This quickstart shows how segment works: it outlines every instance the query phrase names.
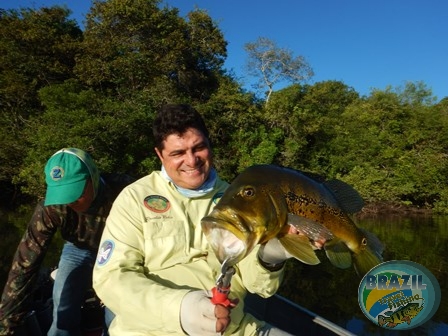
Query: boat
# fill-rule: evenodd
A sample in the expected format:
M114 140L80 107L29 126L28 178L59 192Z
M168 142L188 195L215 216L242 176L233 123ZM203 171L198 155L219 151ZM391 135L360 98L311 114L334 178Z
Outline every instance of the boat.
M281 329L294 335L332 336L336 335L347 336L355 336L355 334L301 306L277 294L265 299L257 295L249 293L245 300L245 310L257 318L265 321Z
M301 306L277 294L265 299L255 294L248 293L245 299L245 310L257 318L265 321L285 331L295 335L332 336L336 335L345 336L355 336L355 334ZM23 329L18 332L17 336L45 336L51 324L52 314L52 304L51 293L53 280L50 275L49 280L42 282L36 293L33 309L28 315ZM104 307L92 289L87 292L84 304L81 308L82 315L82 336L103 336L104 311Z
M265 321L281 329L294 335L332 336L336 335L345 336L355 336L355 334L293 302L281 296L276 294L270 298L264 299L254 294L249 293L245 301L245 306L246 310L257 318ZM101 336L103 329L103 320L104 308L94 296L87 300L82 308L82 314L83 336ZM27 332L23 331L21 335L26 335L41 336L45 335L51 323L51 301L49 301L42 311L33 311L28 317L27 322Z

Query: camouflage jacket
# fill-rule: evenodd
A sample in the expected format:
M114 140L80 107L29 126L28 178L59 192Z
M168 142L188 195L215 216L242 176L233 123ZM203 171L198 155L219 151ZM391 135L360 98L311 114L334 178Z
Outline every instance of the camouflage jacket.
M103 174L98 195L89 209L84 213L77 213L66 205L44 206L43 200L37 205L25 232L16 250L1 299L0 308L0 335L15 335L15 330L23 324L24 318L29 311L32 304L33 294L41 265L49 248L52 239L59 228L63 239L72 243L80 248L97 251L106 220L114 200L125 186L136 180L125 174Z

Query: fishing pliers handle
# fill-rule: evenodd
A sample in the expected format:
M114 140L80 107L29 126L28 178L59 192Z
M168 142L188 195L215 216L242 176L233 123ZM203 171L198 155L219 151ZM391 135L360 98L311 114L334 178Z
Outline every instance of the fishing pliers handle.
M212 290L212 295L211 302L216 305L218 304L227 307L231 307L235 306L235 302L232 302L228 297L230 292L231 278L235 273L235 269L231 266L227 266L227 259L222 265L221 269L221 273L218 278L216 282L216 286Z

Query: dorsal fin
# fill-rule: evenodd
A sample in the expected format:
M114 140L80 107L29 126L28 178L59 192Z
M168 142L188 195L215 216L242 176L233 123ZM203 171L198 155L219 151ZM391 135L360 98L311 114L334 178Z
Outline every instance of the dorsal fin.
M327 181L325 177L319 174L305 171L301 171L296 169L288 168L294 170L311 179L325 186L329 190L330 190L335 197L341 209L350 214L353 214L360 211L364 206L364 201L358 192L350 185L340 180L335 179Z
M362 209L364 205L364 201L357 191L350 185L340 180L335 179L323 183L333 194L337 200L342 209L348 213L354 214Z

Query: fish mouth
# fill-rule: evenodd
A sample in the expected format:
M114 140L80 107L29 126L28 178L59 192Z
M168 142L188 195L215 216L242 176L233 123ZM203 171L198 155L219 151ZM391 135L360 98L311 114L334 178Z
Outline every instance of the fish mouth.
M235 224L235 218L222 218L214 216L213 212L208 216L204 217L201 221L202 228L205 235L215 254L220 262L221 263L228 259L227 265L233 266L245 257L252 248L248 246L248 237L247 232L241 230L242 226L240 220Z

